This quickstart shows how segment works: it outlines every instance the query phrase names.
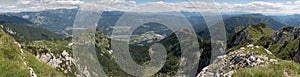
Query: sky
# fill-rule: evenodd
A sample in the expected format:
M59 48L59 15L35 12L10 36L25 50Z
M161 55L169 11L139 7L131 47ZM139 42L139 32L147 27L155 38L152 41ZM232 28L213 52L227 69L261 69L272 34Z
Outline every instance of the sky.
M92 8L105 7L107 11L119 11L140 12L166 12L177 11L200 12L205 12L226 13L237 12L256 13L260 13L270 15L281 15L296 14L300 14L300 0L0 0L0 12L12 12L35 11L40 11L53 9L68 8L68 9L72 8L76 8L86 6L88 6ZM107 4L111 4L107 6L105 6Z

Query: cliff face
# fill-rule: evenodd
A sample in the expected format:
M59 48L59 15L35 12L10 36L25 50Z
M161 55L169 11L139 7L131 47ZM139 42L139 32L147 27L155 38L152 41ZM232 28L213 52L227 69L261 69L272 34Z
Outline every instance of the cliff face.
M269 40L260 40L262 41L269 42L268 45L269 43L268 47L266 44L266 47L272 51L273 51L274 54L280 58L287 60L293 60L297 62L300 62L300 57L299 53L300 53L299 47L300 33L300 28L298 27L285 27L287 28L282 28L282 29L273 34L272 35Z
M282 29L275 33L271 36L272 40L276 43L281 43L282 44L286 42L287 41L291 41L297 39L300 35L300 27L285 27L287 28L282 28Z
M251 40L247 38L250 38L249 32L246 30L244 30L240 32L235 36L234 35L234 39L232 43L234 44L232 45L239 45L244 43L248 41L249 40Z

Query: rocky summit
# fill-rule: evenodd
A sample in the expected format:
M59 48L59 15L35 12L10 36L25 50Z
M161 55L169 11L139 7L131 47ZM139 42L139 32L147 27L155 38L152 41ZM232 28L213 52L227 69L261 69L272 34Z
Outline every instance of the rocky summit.
M290 77L299 76L299 71L297 71L300 65L296 62L299 62L299 31L300 31L299 27L286 27L279 30L275 31L264 24L259 24L255 25L250 25L246 27L232 37L229 41L228 50L226 54L220 56L209 65L202 69L197 76L200 77L215 77L213 76L222 77L254 77L258 76L281 77Z
M210 65L204 68L198 75L198 77L211 77L215 76L220 77L230 77L240 69L247 68L253 68L258 66L262 66L268 64L278 64L278 60L274 57L272 53L268 52L270 51L266 49L261 46L255 46L252 44L250 44L245 47L241 47L240 49L235 50L231 52L226 55L218 56L218 58Z

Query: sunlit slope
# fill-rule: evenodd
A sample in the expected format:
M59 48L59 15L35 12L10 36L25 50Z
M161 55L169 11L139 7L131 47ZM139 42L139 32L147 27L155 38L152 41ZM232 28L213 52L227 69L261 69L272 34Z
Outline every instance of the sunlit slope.
M31 75L30 72L30 68L32 68L37 76L49 76L54 77L52 76L58 77L62 77L64 76L62 72L57 71L49 66L45 64L40 62L32 55L26 51L23 51L18 45L18 44L13 38L6 34L1 30L0 31L0 71L0 77L28 77ZM21 52L22 51L24 52Z

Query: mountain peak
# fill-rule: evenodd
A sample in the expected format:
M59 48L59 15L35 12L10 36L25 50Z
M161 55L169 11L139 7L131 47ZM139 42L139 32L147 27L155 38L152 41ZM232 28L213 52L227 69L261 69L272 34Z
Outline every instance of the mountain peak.
M230 44L229 47L236 45L244 44L248 42L254 42L258 40L264 36L269 36L273 33L276 32L271 28L266 25L267 24L260 23L259 24L251 25L250 25L243 29L235 35L234 36L230 41L231 41L231 44L229 43Z

